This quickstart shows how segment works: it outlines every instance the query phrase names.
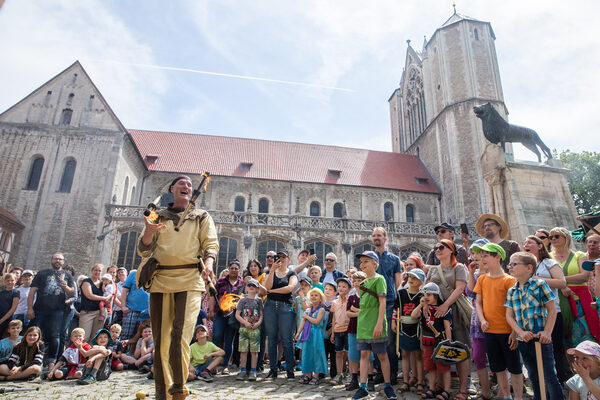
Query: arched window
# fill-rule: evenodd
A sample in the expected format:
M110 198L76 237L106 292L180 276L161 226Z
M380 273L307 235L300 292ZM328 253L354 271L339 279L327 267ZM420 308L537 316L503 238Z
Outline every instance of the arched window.
M136 202L135 193L136 188L135 185L133 185L131 190L130 205L135 205Z
M59 189L58 191L61 192L69 193L71 190L73 180L76 167L76 160L71 159L66 162L61 179Z
M360 261L356 256L357 254L361 254L365 251L375 251L375 247L373 245L369 244L363 244L365 245L358 246L354 248L354 266L358 269L360 265Z
M414 206L409 204L409 205L406 206L406 222L415 222L414 217Z
M320 216L320 206L319 202L315 201L314 201L310 203L310 216Z
M259 198L258 208L258 212L261 214L267 214L269 211L269 202L267 198L261 198L260 200ZM267 223L267 216L259 216L258 218L258 222L261 223Z
M402 259L400 260L405 260L411 253L418 252L421 256L423 260L426 260L427 258L428 253L425 251L419 248L414 246L409 246L411 247L407 247L400 249L400 254L396 254Z
M44 163L44 158L40 156L34 159L31 166L26 187L24 189L31 190L37 190L39 185Z
M169 204L174 202L174 197L173 193L169 192L165 192L167 193L163 193L161 197L160 204L161 207L167 207Z
M393 203L391 202L386 202L384 205L384 220L387 221L393 221L394 217L393 207Z
M135 269L140 264L141 260L137 253L137 241L140 234L139 232L130 231L121 234L119 249L118 254L118 258L117 265L120 267L124 267L128 270Z
M129 177L126 177L125 181L124 186L122 197L122 203L120 204L126 205L127 203L127 198L129 186Z
M266 255L268 251L274 251L276 252L280 250L285 248L283 243L276 240L266 240L258 243L258 259L262 264L263 266L266 265Z
M326 243L322 242L313 242L306 245L306 248L310 250L312 249L317 257L316 264L320 266L324 266L325 255L333 251L332 246Z
M219 237L219 251L217 265L217 277L222 270L228 267L230 261L237 259L237 240L227 237Z
M66 108L62 110L61 118L59 124L62 125L70 125L71 120L72 116L73 110L68 108Z
M68 99L66 103L67 106L71 106L74 98L74 94L72 93L70 93L68 97Z
M245 198L242 196L238 196L235 198L234 207L234 211L239 212L244 212L245 210Z
M343 214L344 208L343 203L337 202L339 203L335 203L333 207L333 217L336 218L343 218Z

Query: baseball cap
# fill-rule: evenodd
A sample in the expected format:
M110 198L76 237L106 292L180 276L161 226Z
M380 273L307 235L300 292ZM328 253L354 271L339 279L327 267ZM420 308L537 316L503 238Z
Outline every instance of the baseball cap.
M587 340L578 344L575 348L571 348L566 351L570 355L574 355L578 352L588 355L597 356L595 357L600 357L600 344L598 344L589 340Z
M497 253L501 255L501 260L503 260L507 257L505 251L500 245L493 243L490 242L485 244L481 246L473 246L470 248L474 251L484 251L492 253Z
M307 276L303 276L300 280L300 282L304 282L310 285L312 285L312 280Z
M253 287L259 288L260 286L259 282L255 279L250 279L246 284L246 286L255 286Z
M419 268L415 268L407 272L408 275L411 275L423 282L425 281L425 273Z
M593 271L594 269L594 265L599 262L600 262L600 258L598 258L598 259L590 261L584 261L582 264L582 268L587 271ZM24 271L23 274L25 273Z
M470 247L470 248L472 251L474 247L478 246L482 246L488 243L490 243L488 239L484 238L480 238L480 239L475 240Z
M205 331L206 332L208 332L208 328L205 325L201 324L196 328L199 328Z
M426 284L421 288L421 291L424 295L429 294L435 294L439 296L440 301L443 301L443 297L440 290L439 286L433 282L430 282Z
M286 257L289 257L289 253L286 249L282 249L276 252L278 253L275 254L282 254Z
M307 249L302 249L299 254L306 253L306 254L310 254L309 250Z
M360 254L356 254L356 256L355 257L359 259L364 256L368 257L372 259L378 264L379 264L379 257L376 252L372 251L364 251L364 252Z
M455 228L451 225L446 222L444 222L439 225L435 227L434 226L434 231L436 234L438 230L441 229L446 229L450 231L455 232Z
M351 289L352 287L352 285L351 280L344 276L339 278L336 281L337 284L339 285L340 282L345 282Z
M110 274L106 273L102 275L101 279L107 279L112 281L113 280L113 276Z
M26 269L28 270L24 270L22 273L22 277L23 276L27 274L31 275L33 276L34 274L32 270Z
M323 286L325 287L326 285L330 285L335 289L336 293L338 289L337 287L337 283L335 282L328 281L330 282L323 282Z

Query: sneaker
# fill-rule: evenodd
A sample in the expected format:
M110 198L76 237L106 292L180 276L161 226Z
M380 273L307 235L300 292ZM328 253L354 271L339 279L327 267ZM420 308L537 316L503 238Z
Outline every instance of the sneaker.
M210 373L208 371L204 371L197 377L205 382L211 382L214 380Z
M288 380L293 379L295 379L295 375L294 371L287 371L287 378Z
M345 390L348 391L353 391L358 389L359 387L359 386L358 382L354 381L351 380L346 386L345 384Z
M85 375L87 376L84 376L78 380L77 381L78 384L82 385L86 385L91 384L96 382L96 380L93 376L89 375Z
M334 378L331 379L330 383L333 385L342 385L343 383L343 377L341 374L337 374Z
M359 387L359 388L352 398L353 399L355 400L368 398L369 396L369 392L363 388L361 387Z
M240 370L236 377L236 380L245 380L246 378L246 371L242 371Z
M251 371L248 378L249 381L256 381L257 379L257 372L255 371Z
M150 380L154 379L154 374L151 370L147 375L147 379L151 379Z
M384 387L384 392L386 396L387 399L397 399L397 396L392 386L390 385L386 385L385 389Z
M278 374L278 371L276 370L270 370L265 379L276 379Z
M367 384L367 388L369 392L374 392L375 390L375 384L373 380L368 380Z

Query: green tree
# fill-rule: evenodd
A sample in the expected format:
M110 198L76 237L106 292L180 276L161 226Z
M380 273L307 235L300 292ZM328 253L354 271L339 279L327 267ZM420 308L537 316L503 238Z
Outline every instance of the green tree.
M566 168L570 169L569 185L574 201L576 207L579 213L582 214L600 210L600 153L584 151L581 153L573 153L569 149L560 153L560 159Z

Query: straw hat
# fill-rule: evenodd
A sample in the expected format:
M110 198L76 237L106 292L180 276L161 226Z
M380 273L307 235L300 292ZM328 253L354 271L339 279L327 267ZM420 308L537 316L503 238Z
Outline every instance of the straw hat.
M506 239L509 236L510 232L509 228L507 224L502 217L495 214L482 214L478 219L475 225L476 230L480 236L485 237L483 225L486 220L492 220L497 221L501 228L500 236L502 239Z

